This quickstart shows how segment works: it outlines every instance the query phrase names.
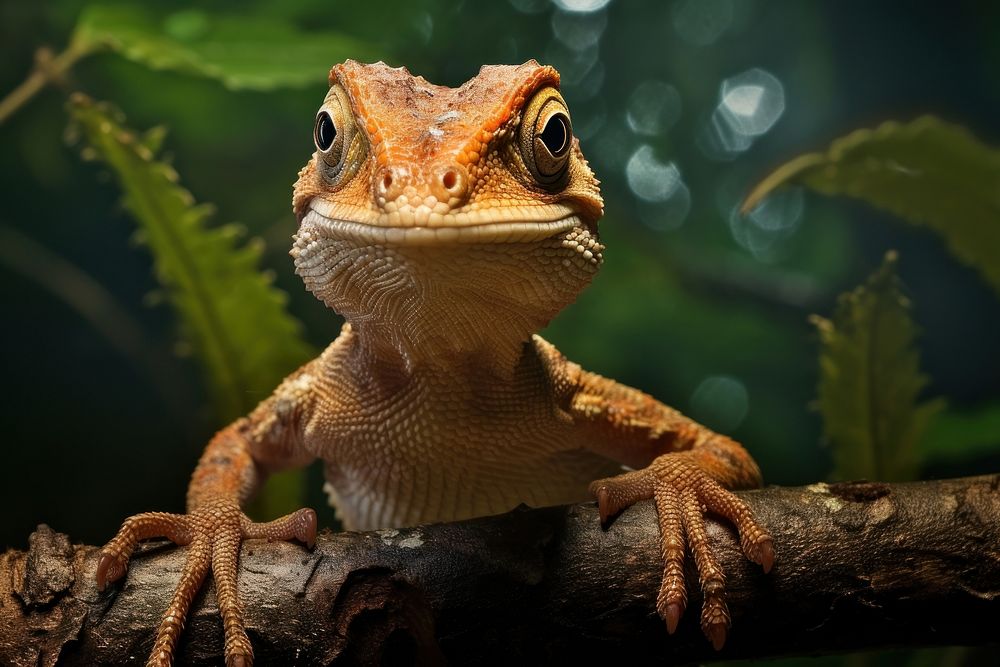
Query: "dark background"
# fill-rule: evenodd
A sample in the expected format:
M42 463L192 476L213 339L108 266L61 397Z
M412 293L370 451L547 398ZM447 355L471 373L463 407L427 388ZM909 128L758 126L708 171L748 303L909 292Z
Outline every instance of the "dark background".
M1000 393L1000 305L996 294L947 252L939 237L863 205L792 190L781 196L771 218L759 224L730 216L741 196L773 167L855 128L930 113L967 126L987 144L1000 145L1000 4L976 2L611 2L594 13L568 13L543 0L499 2L203 2L203 10L279 16L306 30L338 30L364 41L390 64L402 64L438 84L459 85L486 63L537 59L557 66L583 149L602 182L607 214L601 224L607 263L591 288L545 332L567 355L589 368L645 390L746 443L772 484L803 484L830 477L831 462L814 409L818 343L806 316L831 313L837 294L860 283L890 247L901 251L900 273L912 298L930 396L947 396L950 410L960 412L995 405ZM83 161L64 136L66 91L80 89L120 106L132 127L169 126L166 153L197 200L217 205L216 222L239 221L268 244L263 267L273 271L316 347L335 337L341 321L301 288L286 252L296 225L290 211L290 185L312 151L312 118L327 89L321 81L303 89L235 93L208 79L148 69L108 53L79 62L62 87L49 88L0 126L0 225L15 229L103 286L131 319L148 364L140 368L63 300L40 286L49 268L45 257L32 258L27 273L0 263L2 434L0 469L0 543L23 548L31 528L42 521L88 544L107 541L126 515L147 510L181 511L188 477L205 442L221 425L209 403L199 365L178 353L174 313L148 296L157 290L148 250L129 241L136 226L120 205L120 190L104 168ZM4 2L0 7L0 95L26 77L38 46L64 47L84 2ZM780 87L784 108L771 128L744 150L729 149L712 120L724 82L757 68L769 74L765 100L773 103ZM925 477L995 471L1000 447L924 461ZM644 202L627 176L629 162L683 179L665 201ZM668 101L659 113L647 114L650 89Z

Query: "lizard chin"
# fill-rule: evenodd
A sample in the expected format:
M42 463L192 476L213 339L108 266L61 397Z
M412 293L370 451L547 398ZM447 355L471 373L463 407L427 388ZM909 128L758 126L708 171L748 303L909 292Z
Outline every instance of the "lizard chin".
M328 218L312 209L303 218L291 252L299 276L311 292L332 309L344 316L358 333L388 345L407 356L412 352L426 359L429 353L467 353L520 345L570 303L595 275L602 261L603 247L594 230L577 216L539 222L499 222L454 228L390 228Z

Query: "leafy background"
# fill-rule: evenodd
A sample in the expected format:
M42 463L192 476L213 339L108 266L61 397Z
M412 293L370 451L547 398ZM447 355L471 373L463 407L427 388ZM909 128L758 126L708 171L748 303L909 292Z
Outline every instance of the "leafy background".
M750 0L426 2L347 3L315 0L145 4L66 2L0 3L0 96L28 77L40 46L50 46L61 75L0 124L0 292L4 454L0 483L2 543L22 548L33 525L43 521L89 544L106 541L125 515L152 509L181 511L188 474L211 433L266 395L280 376L336 336L341 321L301 288L286 254L295 225L290 209L290 184L312 150L311 126L330 65L347 57L401 64L437 83L458 85L483 63L538 59L558 66L584 151L603 182L606 265L592 287L545 332L567 355L596 371L640 387L747 444L772 484L864 476L901 479L995 471L1000 463L1000 291L1000 156L999 6L983 3L759 2ZM763 84L766 103L782 99L782 111L766 129L719 125L724 91L748 77ZM263 513L301 501L322 505L320 472L312 469L303 488L290 477L269 492ZM739 216L740 201L760 182L761 205Z

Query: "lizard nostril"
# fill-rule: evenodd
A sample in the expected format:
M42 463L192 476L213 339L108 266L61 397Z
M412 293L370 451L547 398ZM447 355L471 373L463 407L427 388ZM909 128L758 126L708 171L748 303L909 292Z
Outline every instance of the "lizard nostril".
M430 194L436 197L439 202L446 202L453 207L468 197L469 177L463 166L450 162L443 165L439 165L433 172L428 184L431 189Z
M400 188L405 184L405 177L401 177L400 173L394 168L390 167L383 167L376 175L375 185L376 195L387 200L394 200L401 192Z
M469 180L469 175L461 165L452 163L442 165L436 170L437 180L431 192L440 201L455 204L468 196Z

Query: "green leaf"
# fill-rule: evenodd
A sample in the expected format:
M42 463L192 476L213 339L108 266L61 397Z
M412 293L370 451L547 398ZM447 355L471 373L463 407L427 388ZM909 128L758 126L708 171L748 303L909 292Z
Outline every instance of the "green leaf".
M1000 403L993 402L970 410L959 411L950 409L945 411L934 420L920 444L921 456L927 460L940 461L961 461L983 456L996 455L1000 450Z
M172 70L216 79L231 89L268 90L283 87L298 87L325 82L331 65L347 58L374 59L375 48L337 32L305 32L276 18L210 14L196 9L188 9L165 15L151 11L147 5L130 4L126 5L91 5L80 16L73 37L73 47L85 52L109 49L150 68Z
M206 223L212 208L195 203L190 193L178 184L178 175L169 165L157 160L151 147L162 142L158 133L139 136L128 130L110 110L77 93L70 101L70 113L87 146L87 153L102 160L114 171L124 193L124 203L140 226L140 237L152 251L156 273L179 317L182 339L203 365L214 403L222 419L230 420L249 411L273 390L281 378L316 354L303 339L300 324L285 311L286 296L271 285L271 276L258 270L263 245L256 239L240 246L241 229L233 224L209 228Z
M787 184L801 184L827 195L848 195L888 210L911 223L925 225L942 236L953 254L962 261L978 269L986 281L1000 293L1000 150L982 145L964 128L926 116L907 124L888 122L873 130L860 130L834 141L826 152L803 155L781 166L756 186L743 204L743 212L751 210L776 189Z
M832 320L813 315L821 343L820 357L819 406L823 418L825 435L833 446L836 479L862 478L896 481L915 479L919 462L917 444L931 420L944 407L941 400L917 401L928 379L919 372L919 356L914 343L917 330L909 315L910 305L895 274L896 254L890 251L879 269L861 286L840 296Z

